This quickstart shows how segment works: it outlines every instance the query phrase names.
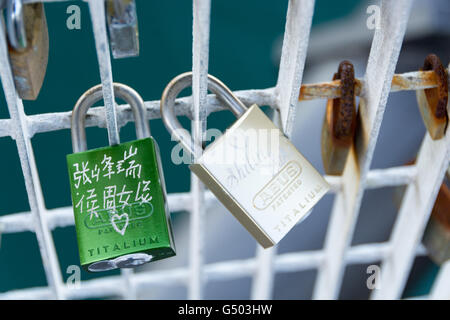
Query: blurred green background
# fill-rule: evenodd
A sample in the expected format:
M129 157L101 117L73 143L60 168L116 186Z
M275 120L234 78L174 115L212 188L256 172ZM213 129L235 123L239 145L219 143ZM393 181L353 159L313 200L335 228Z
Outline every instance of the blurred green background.
M232 89L268 88L275 85L278 72L278 62L274 54L277 44L282 40L288 1L230 0L226 1L212 0L211 16L209 72L218 77ZM129 85L139 92L145 100L159 100L164 87L175 76L192 68L192 1L151 1L137 0L140 40L140 57L112 61L114 81ZM43 113L69 111L83 92L100 82L98 66L88 7L82 0L45 4L50 40L50 55L44 84L37 101L24 101L25 110L28 115ZM38 134L33 137L32 142L45 200L48 209L71 205L70 193L65 156L71 152L70 130ZM30 232L2 235L0 255L0 292L34 286L46 286L46 280L35 234ZM0 138L1 155L0 215L30 210L15 142L10 138ZM168 192L180 192L189 190L189 169L185 166L174 166L170 160L170 150L174 145L160 120L151 120L151 132L160 145ZM53 235L64 280L69 276L66 272L68 265L80 265L74 227L54 229ZM316 0L313 26L348 15L361 2L357 0L338 1ZM70 30L66 28L67 7L73 3L81 7L81 30ZM88 148L107 145L107 134L105 129L87 128ZM208 126L223 129L233 121L232 113L222 112L208 117ZM121 137L123 141L135 139L133 123L121 129ZM3 93L0 89L0 119L9 117ZM82 271L82 280L119 273L115 271L93 275Z

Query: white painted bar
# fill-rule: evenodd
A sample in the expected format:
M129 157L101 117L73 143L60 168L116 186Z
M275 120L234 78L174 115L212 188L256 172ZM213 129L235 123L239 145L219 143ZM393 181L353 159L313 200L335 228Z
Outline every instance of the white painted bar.
M334 203L325 242L325 253L326 259L319 269L318 277L315 286L313 297L317 299L336 299L339 294L344 271L343 258L352 238L354 229L359 212L368 174L392 81L398 57L406 28L412 1L408 0L389 1L385 0L381 2L381 28L375 31L364 81L365 85L359 108L361 115L361 128L356 137L356 144L349 156L342 179L342 191L337 194Z
M30 138L28 131L27 117L25 114L22 100L18 97L16 93L12 71L9 60L5 26L3 15L0 19L0 75L4 93L12 125L11 128L16 131L12 135L15 139L17 147L29 202L31 213L33 228L36 234L45 273L49 289L57 300L64 298L61 288L62 284L62 278L58 260L53 241L52 235L47 225L44 200L37 170Z
M116 145L120 143L119 130L117 119L117 115L116 104L114 98L113 79L110 52L108 37L106 29L105 4L104 0L88 0L94 36L102 86L103 98L105 105L104 111L106 114L106 124L108 135L109 145ZM130 279L133 272L131 269L122 269L121 271L123 283L123 288L122 292L125 299L132 299L136 297L136 293Z
M138 293L147 290L153 290L157 287L165 287L176 286L185 284L190 276L190 272L189 268L177 268L175 269L135 273L132 278L133 285L135 286ZM236 260L232 260L204 265L204 273L206 281L224 281L248 277L253 275L257 267L257 260L253 258L252 259ZM79 288L74 289L66 287L65 291L68 298L73 299L99 298L107 296L120 296L122 281L120 276L110 276L92 280L82 281ZM274 257L274 272L298 272L304 270L312 269L320 265L324 257L324 253L321 249L316 251L307 251L281 254ZM389 243L371 243L350 248L347 252L345 258L348 264L371 263L379 261L386 253L389 247ZM53 296L47 287L16 290L4 293L0 293L0 299L49 299ZM423 255L426 251L422 248L418 248L417 255Z
M401 297L405 285L414 259L414 252L420 242L427 222L446 171L449 165L450 155L450 130L447 130L445 137L439 140L433 141L427 132L426 134L416 161L418 172L416 179L407 187L390 240L392 249L389 255L383 260L381 272L382 276L382 281L380 290L375 290L372 295L372 299L397 299ZM450 286L450 282L446 284Z
M115 106L112 71L109 44L106 28L105 7L104 0L88 0L89 7L90 11L95 42L102 86L103 96L104 100L108 132L109 145L116 145L120 143L119 132L117 121L117 112Z
M54 131L63 129L70 128L70 116L71 112L59 112L55 113L37 114L28 117L29 123L29 132L32 137L37 133ZM266 105L276 108L278 103L275 95L276 87L264 89L238 90L233 93L247 105L257 104L260 105ZM395 75L399 79L401 79L402 86L392 87L390 92L399 91L424 89L434 87L417 72L409 72ZM95 107L89 110L90 118L86 120L86 127L93 126L106 127L105 113L103 107ZM117 112L117 118L119 129L130 121L134 121L132 113L129 105L124 104L116 106ZM176 100L177 108L176 115L186 115L191 117L192 113L192 97L183 97ZM317 99L335 98L337 90L331 88L331 83L330 81L322 91L314 90L314 95L309 94L307 100ZM160 100L155 101L145 101L148 119L156 119L161 118L160 111ZM208 115L212 112L216 112L224 109L224 107L212 93L207 96L206 110ZM11 119L0 119L0 137L10 136L15 132L11 127ZM302 85L302 87L321 87L323 84L310 84ZM64 107L59 109L65 110L70 108ZM359 81L363 84L363 79Z
M406 166L384 169L378 169L369 171L367 178L367 188L376 188L398 186L404 185L414 180L416 171L416 166ZM15 233L29 231L34 231L33 224L30 218L31 212L21 212L0 216L0 225L2 225L2 233ZM59 227L64 227L74 225L73 211L71 206L47 210L45 212L48 228L52 230ZM189 210L192 205L192 200L190 191L185 193L168 193L169 208L173 212ZM341 178L334 176L325 176L326 181L331 185L330 192L338 192L341 187ZM205 206L207 207L217 203L218 201L210 191L205 191Z
M282 127L285 133L290 136L295 119L296 110L306 57L315 1L313 0L290 0L287 14L280 66L276 88L276 92L278 100L278 106L281 116Z
M193 0L193 53L192 70L193 74L192 93L193 102L191 112L193 119L191 129L193 137L195 157L201 155L202 150L197 147L202 145L203 139L203 135L206 130L206 125L207 111L206 107L207 97L207 86L209 47L210 12L211 4L210 0ZM192 203L190 221L190 245L189 249L190 253L190 274L188 282L188 298L197 300L203 297L204 274L203 267L203 255L204 239L203 235L205 215L204 184L191 172L191 191Z
M279 114L277 123L287 136L291 135L295 118L296 107L298 103L298 99L306 56L308 43L314 8L315 0L290 0L288 6L282 51L276 91ZM258 267L253 280L251 296L252 299L270 299L272 295L272 291L274 278L273 265L273 259L276 255L277 250L276 246L265 250L257 244L257 253Z

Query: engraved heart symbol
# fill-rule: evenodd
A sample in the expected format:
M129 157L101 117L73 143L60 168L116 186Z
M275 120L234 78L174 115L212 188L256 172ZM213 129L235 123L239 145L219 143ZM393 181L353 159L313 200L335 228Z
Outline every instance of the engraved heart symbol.
M116 232L117 232L123 236L129 223L129 217L127 213L120 214L122 215L115 214L111 216L111 223ZM117 223L121 223L124 218L125 220L124 226L120 229L117 225Z

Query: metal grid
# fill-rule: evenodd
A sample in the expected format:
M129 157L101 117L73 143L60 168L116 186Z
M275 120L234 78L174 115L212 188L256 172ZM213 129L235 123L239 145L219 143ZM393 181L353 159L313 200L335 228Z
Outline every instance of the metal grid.
M10 118L0 120L0 137L10 136L16 141L30 206L30 212L12 214L0 217L1 233L35 232L40 249L48 287L27 288L0 294L1 299L70 299L117 296L127 299L136 298L139 292L156 285L187 285L189 299L202 299L205 281L253 277L251 299L271 299L275 272L292 272L317 268L318 275L313 295L314 299L336 299L340 289L345 265L382 261L382 287L372 293L372 299L396 299L401 297L414 257L425 254L420 239L450 160L450 129L442 140L433 141L426 133L415 165L373 170L370 167L388 96L391 91L424 89L437 86L429 72L414 72L394 76L395 69L413 0L381 0L381 28L375 31L365 76L357 81L356 91L360 96L360 104L362 132L358 137L342 177L325 176L336 195L323 250L278 254L275 248L264 250L258 246L255 258L208 264L203 263L203 236L205 207L217 200L207 191L196 177L191 175L191 192L168 194L169 206L172 211L186 210L190 212L190 259L188 267L158 271L134 273L129 270L123 270L120 276L111 276L81 282L80 287L68 287L63 281L51 233L54 228L74 225L72 207L46 210L31 144L33 134L70 128L70 112L64 112L26 116L22 103L15 90L5 36L4 23L0 27L0 74ZM279 75L276 86L269 89L236 91L236 95L246 104L268 105L280 111L280 122L285 134L291 135L296 109L298 100L338 97L338 82L307 85L301 85L314 7L314 0L289 0ZM178 114L191 116L194 139L199 140L206 127L206 118L208 114L222 109L215 97L207 94L210 12L211 0L193 0L193 97L178 99ZM368 189L402 185L408 186L389 242L350 246L364 191ZM128 104L115 108L109 45L107 39L103 0L87 0L91 15L104 97L105 108L99 107L90 109L91 116L86 122L87 126L107 127L110 142L119 142L118 129L133 119ZM450 261L441 268L429 297L435 299L450 299ZM148 119L160 118L159 101L146 101ZM27 4L39 0L23 0ZM65 0L45 0L42 2L53 2Z

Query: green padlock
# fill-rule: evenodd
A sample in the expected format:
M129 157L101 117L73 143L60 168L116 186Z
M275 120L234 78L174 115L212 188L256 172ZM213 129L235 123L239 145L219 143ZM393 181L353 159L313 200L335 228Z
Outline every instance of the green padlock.
M151 137L143 100L135 90L122 84L114 83L114 92L117 97L129 103L136 121L136 131L138 140L86 151L85 118L88 108L102 98L102 88L100 84L85 92L76 103L72 115L71 126L73 154L67 155L67 161L71 186L72 199L81 265L88 271L94 272L133 267L152 261L174 256L175 250L165 187L158 146L155 140Z

